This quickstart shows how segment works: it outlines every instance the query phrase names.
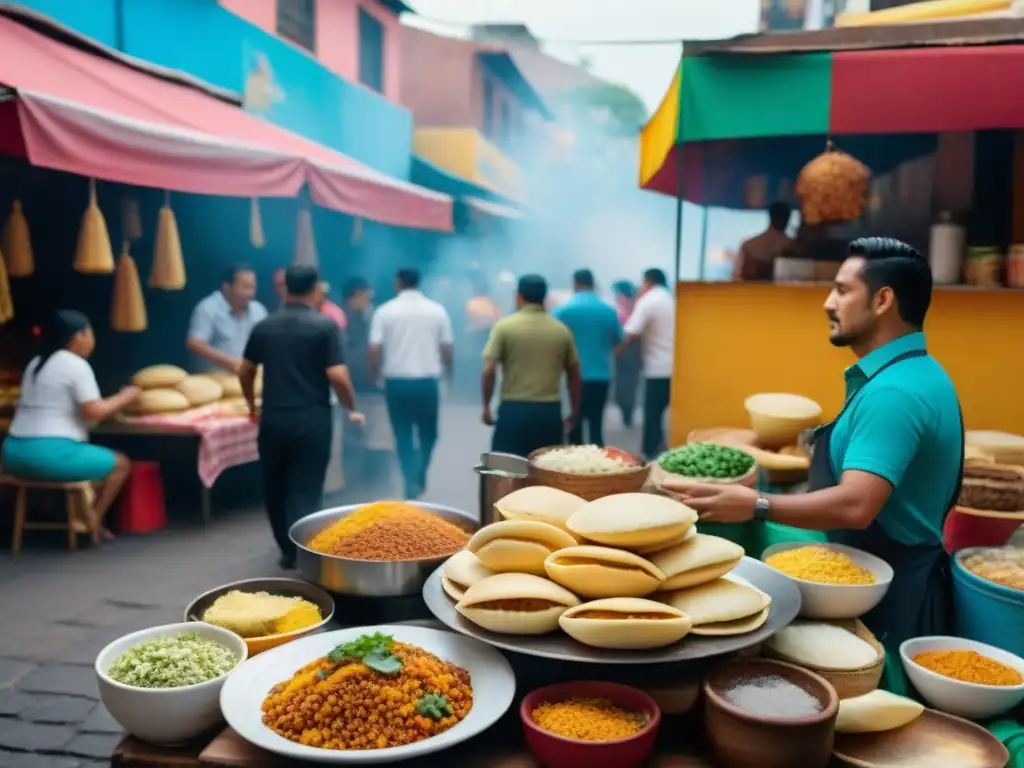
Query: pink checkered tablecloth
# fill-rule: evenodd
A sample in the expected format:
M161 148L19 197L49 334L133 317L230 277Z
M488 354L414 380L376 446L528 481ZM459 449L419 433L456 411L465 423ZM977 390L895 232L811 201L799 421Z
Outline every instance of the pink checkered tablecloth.
M193 432L200 437L198 456L198 476L205 488L211 488L221 473L230 468L258 461L259 456L257 442L258 426L246 416L227 415L222 405L215 404L178 414L157 414L131 419L138 424Z

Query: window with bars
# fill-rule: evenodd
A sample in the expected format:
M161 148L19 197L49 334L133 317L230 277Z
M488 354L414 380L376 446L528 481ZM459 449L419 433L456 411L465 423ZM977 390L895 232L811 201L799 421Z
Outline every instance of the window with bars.
M312 52L316 52L316 0L277 0L277 34Z
M360 7L359 12L359 81L365 86L379 93L383 93L384 85L384 58L385 32L383 24L375 17Z

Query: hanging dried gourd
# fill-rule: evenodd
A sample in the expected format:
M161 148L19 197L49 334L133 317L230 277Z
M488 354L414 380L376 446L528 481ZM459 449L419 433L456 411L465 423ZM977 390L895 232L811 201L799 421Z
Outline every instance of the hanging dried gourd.
M297 265L303 265L318 266L318 260L310 209L303 208L298 215L294 254L292 264Z
M0 326L9 321L14 317L14 310L7 270L2 252L0 252Z
M258 198L252 198L250 210L250 243L255 248L263 248L265 245L265 236L263 227L260 207Z
M30 277L34 272L34 257L27 220L24 214L20 200L15 200L12 206L12 211L0 237L0 246L6 258L6 272L8 277L13 278Z
M870 181L870 171L866 166L851 156L834 148L833 143L828 141L825 152L812 160L801 170L796 185L796 193L800 201L802 221L813 224L854 220L863 214Z
M115 270L115 263L109 234L106 222L97 202L95 179L89 179L89 203L83 217L74 259L73 266L76 271L87 274L112 274Z
M186 284L186 275L178 227L174 213L170 206L170 192L165 192L165 201L159 212L154 254L148 280L149 286L164 290L182 290Z
M137 266L129 251L129 244L125 240L118 261L114 283L111 316L111 328L119 332L141 332L147 330L147 314Z
M141 238L143 233L142 223L140 209L137 199L131 196L124 196L121 201L122 231L124 239L133 242Z

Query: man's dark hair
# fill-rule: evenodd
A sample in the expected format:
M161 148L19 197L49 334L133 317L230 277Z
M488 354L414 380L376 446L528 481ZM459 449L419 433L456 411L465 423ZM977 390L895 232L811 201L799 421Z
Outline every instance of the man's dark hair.
M224 272L222 276L222 284L233 284L240 274L253 273L254 271L253 267L246 263L236 263Z
M288 294L297 297L305 297L314 291L320 282L320 277L317 268L311 265L302 264L288 267L285 273L285 281Z
M593 289L595 285L595 280L592 271L588 269L581 269L574 272L573 277L574 285L586 289Z
M785 231L789 224L792 212L791 207L787 202L778 201L773 203L768 207L768 211L771 227L780 231Z
M543 305L547 295L547 284L544 278L539 275L533 274L529 274L521 277L518 283L518 287L517 292L524 302L531 304Z
M651 284L660 286L667 287L667 278L663 270L655 268L646 270L643 274L643 279Z
M889 287L893 292L901 319L909 325L917 329L922 329L930 303L933 284L932 273L927 262L915 248L897 239L885 237L866 237L853 240L848 247L848 256L862 258L865 262L861 272L861 279L866 283L870 297L883 287Z
M346 302L357 295L366 291L371 287L366 279L359 277L349 279L344 285L343 290L343 298Z
M415 268L407 267L398 270L396 277L398 282L402 289L415 289L419 287L421 278L419 271Z

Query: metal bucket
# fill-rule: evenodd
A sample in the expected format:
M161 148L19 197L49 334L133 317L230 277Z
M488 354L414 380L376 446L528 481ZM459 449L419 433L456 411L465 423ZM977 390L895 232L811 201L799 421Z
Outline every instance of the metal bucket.
M479 476L479 517L481 527L502 520L494 505L496 501L519 489L532 484L529 474L529 465L526 459L516 455L500 453L486 453L481 455L481 463L473 469Z

